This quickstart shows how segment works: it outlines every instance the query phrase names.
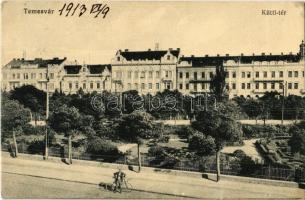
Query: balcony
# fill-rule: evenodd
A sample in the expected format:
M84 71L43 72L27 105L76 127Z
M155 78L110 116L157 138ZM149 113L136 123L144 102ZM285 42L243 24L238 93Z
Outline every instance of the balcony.
M189 83L210 83L210 80L202 79L191 79L190 78Z

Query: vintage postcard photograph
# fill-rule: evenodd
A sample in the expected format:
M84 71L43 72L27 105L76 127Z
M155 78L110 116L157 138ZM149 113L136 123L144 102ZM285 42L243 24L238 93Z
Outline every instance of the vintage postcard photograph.
M167 1L131 1L1 0L1 181L1 194L4 199L228 199L305 199L305 6L304 2L243 2Z

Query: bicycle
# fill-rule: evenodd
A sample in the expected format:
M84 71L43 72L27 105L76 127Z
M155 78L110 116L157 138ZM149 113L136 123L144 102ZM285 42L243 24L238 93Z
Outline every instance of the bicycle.
M133 190L133 186L132 185L129 181L130 180L124 179L119 187L118 185L117 187L117 182L115 181L111 184L110 189L111 191L115 192L119 192L121 193L122 191L131 192Z

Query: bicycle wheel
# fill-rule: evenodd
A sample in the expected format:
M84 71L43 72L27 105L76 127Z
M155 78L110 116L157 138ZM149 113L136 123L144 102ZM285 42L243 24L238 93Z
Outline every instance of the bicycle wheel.
M112 183L109 189L111 191L116 192L116 184L114 183Z
M125 189L128 193L129 192L133 190L133 186L127 181L125 181Z

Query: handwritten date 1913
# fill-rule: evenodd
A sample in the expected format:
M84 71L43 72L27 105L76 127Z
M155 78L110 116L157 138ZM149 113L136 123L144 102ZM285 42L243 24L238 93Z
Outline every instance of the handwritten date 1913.
M72 2L68 4L65 3L61 9L59 11L59 15L62 16L62 15L66 17L70 16L74 16L74 14L78 15L78 17L80 17L88 11L87 6L84 4L79 4L79 3L75 5ZM94 18L97 18L100 14L105 18L110 9L108 5L107 4L103 4L99 3L97 4L92 4L89 15L90 14L95 14Z

